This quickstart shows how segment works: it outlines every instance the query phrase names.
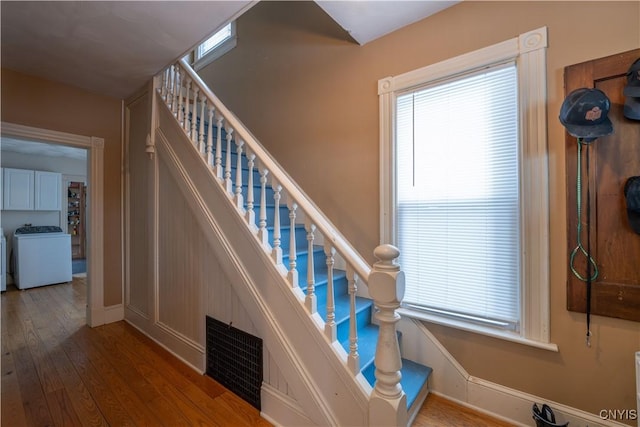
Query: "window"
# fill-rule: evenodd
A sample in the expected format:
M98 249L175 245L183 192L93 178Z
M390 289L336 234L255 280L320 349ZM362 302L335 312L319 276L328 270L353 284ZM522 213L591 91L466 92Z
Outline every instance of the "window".
M555 345L549 344L548 285L548 173L546 147L546 27L496 45L398 76L383 79L378 83L381 102L381 232L383 242L395 244L400 250L400 263L407 279L402 313L431 321L552 349Z
M197 71L229 51L234 48L236 44L235 21L233 21L225 26L202 43L195 49L194 56L194 69Z

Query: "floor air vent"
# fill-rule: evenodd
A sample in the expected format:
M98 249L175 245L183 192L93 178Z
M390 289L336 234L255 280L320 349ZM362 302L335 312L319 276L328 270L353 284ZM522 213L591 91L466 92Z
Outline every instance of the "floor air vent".
M206 321L206 374L210 376L224 386L259 410L261 409L260 392L263 379L262 339L256 337L229 325L207 316Z

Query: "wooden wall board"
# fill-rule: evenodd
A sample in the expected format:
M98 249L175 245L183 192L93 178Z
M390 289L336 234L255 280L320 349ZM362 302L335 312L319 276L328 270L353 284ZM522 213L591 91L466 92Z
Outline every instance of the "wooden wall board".
M591 220L590 225L590 246L600 274L592 284L591 313L599 315L636 321L640 321L640 236L629 227L623 190L626 180L631 176L640 175L640 122L625 118L623 114L624 97L623 90L626 83L626 73L630 65L640 57L640 48L630 51L566 67L564 77L566 95L579 88L597 88L603 91L611 101L609 116L613 124L614 135L599 138L589 146L589 179ZM578 221L576 200L577 140L566 132L567 204L567 262L578 241L577 228ZM586 283L577 278L568 267L567 288L567 307L569 311L586 312ZM582 244L587 247L586 203L587 199L586 156L583 147L582 165ZM586 257L578 255L573 266L586 278Z

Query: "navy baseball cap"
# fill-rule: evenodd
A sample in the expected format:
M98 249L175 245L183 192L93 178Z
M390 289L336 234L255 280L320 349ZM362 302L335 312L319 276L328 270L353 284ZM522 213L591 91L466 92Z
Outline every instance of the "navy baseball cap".
M601 90L593 88L581 88L573 91L566 97L561 107L559 118L561 122L572 136L586 140L587 142L595 140L596 138L609 135L613 133L612 121L607 117L610 109L610 100Z
M624 116L630 119L635 120L640 120L640 97L631 97L629 96L625 98L625 102L623 108L623 112Z
M624 116L630 119L636 120L640 120L640 57L631 65L627 73L627 83L623 91L625 97L625 101L623 111Z
M629 223L634 232L640 235L640 176L634 176L627 179L624 188L624 193L626 200L627 211Z
M623 91L624 95L628 97L640 97L640 58L638 58L630 67L627 73L627 83Z

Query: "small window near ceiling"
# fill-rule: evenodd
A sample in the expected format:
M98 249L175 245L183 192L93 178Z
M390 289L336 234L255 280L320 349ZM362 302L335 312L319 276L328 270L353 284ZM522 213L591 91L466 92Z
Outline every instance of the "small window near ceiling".
M236 46L236 40L235 21L228 24L203 42L195 49L194 56L194 69L197 71L228 52Z

